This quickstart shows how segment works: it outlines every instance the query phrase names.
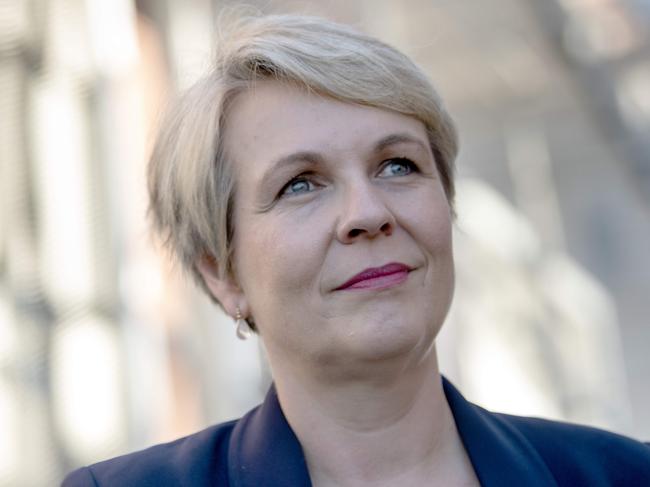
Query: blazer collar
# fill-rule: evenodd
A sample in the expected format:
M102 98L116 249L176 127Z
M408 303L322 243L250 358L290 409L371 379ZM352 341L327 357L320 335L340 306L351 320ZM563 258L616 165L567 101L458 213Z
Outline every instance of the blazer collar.
M229 483L232 487L292 486L299 487L310 487L311 483L301 445L287 422L281 409L274 384L269 390L263 403L240 419L233 430L231 437L228 457Z
M530 487L555 486L556 482L541 458L526 438L503 417L487 411L467 401L454 386L443 377L443 388L463 443L482 486L525 485ZM272 384L262 405L250 412L238 421L231 435L228 457L229 484L234 487L267 486L281 486L310 487L311 483L301 445L286 420L280 406L275 388Z
M527 439L507 421L506 417L488 411L467 401L453 385L443 377L443 388L461 438L479 480L483 486L524 485L528 487L538 487L557 486L556 481L543 460Z

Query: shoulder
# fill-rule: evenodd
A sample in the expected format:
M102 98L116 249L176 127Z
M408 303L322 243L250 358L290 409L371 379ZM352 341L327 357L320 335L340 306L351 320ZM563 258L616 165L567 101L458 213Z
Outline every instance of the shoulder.
M129 486L171 486L190 485L194 486L213 485L227 485L227 460L229 439L236 420L211 427L199 432L172 442L158 445L139 451L97 463L74 471L67 476L63 482L62 487Z
M591 427L536 418L522 417L500 414L494 414L498 419L519 431L528 441L538 453L561 485L650 485L650 445L618 434Z

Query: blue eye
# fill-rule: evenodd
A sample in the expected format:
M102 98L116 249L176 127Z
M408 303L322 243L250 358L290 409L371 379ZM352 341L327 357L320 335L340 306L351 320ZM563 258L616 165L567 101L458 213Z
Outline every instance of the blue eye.
M287 183L280 192L280 196L289 195L294 195L311 192L316 188L312 181L303 176L298 176Z
M408 159L404 158L394 158L386 161L379 174L379 176L384 177L405 176L412 173L417 169L414 163Z

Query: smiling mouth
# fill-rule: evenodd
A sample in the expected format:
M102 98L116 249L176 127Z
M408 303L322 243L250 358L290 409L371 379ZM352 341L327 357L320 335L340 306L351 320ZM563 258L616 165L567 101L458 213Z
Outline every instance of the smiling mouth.
M411 269L406 265L399 263L391 263L384 266L375 268L369 268L354 276L334 290L377 290L386 289L400 284L406 280Z

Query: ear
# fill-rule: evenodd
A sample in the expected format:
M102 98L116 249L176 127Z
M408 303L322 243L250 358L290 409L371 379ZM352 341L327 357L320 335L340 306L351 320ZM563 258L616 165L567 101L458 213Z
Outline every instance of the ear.
M233 277L229 275L222 277L219 276L217 260L209 255L205 255L196 262L196 266L211 294L220 302L227 314L234 318L237 313L237 308L241 310L242 317L246 318L249 314L248 304L246 300L243 292Z

